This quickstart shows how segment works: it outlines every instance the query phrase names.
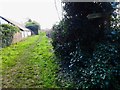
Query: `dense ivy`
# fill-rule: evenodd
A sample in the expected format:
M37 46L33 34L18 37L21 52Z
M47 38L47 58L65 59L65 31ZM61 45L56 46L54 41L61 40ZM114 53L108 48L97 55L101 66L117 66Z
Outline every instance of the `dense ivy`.
M119 29L115 30L112 28L110 28L111 14L112 16L113 9L111 3L108 2L104 3L92 3L94 2L88 3L81 3L68 2L70 3L65 3L64 10L65 14L63 20L58 24L53 26L53 32L52 37L53 41L52 44L53 44L56 56L60 59L59 64L60 62L61 68L58 77L58 81L62 87L72 87L86 89L99 88L106 89L110 88L115 89L120 89L119 81L120 81L119 75L120 75L119 69L120 65L120 54L119 56L120 50L120 45L119 47L120 41L120 36ZM103 16L93 19L88 19L87 16L92 13L102 13ZM114 86L117 85L116 87Z
M5 47L11 45L13 39L13 35L20 30L16 27L8 24L2 24L1 26L0 24L0 29L1 37L0 35L1 40L2 44L1 42L1 47Z

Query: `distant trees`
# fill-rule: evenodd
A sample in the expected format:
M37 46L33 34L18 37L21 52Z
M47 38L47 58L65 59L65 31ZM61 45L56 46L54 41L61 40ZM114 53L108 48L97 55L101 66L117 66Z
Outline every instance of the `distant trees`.
M85 89L95 89L99 88L104 89L110 89L119 90L120 86L119 82L120 80L119 76L120 74L119 69L120 65L119 59L120 61L120 54L119 56L120 50L120 46L119 48L120 40L120 33L116 32L115 33L112 27L111 29L111 16L114 10L111 3L109 2L91 2L87 3L83 2L66 2L64 7L64 12L65 14L63 20L58 24L53 26L53 32L52 37L53 41L52 44L54 47L55 52L56 56L60 59L60 64L61 70L58 81L59 81L60 85L64 87L73 87ZM118 22L113 22L116 23Z
M26 25L25 24L26 28L30 29L32 33L32 34L36 34L37 35L38 34L38 30L40 30L40 26L39 23L35 22L37 21L33 21L30 19L25 23Z

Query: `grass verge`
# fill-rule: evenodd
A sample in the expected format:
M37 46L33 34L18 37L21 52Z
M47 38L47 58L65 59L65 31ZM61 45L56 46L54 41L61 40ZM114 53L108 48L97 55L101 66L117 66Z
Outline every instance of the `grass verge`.
M40 35L36 36L34 36L30 37L23 41L16 44L14 44L9 47L2 49L2 66L3 76L3 80L2 84L3 88L56 88L58 87L56 83L56 78L57 74L56 74L58 67L58 66L55 61L55 56L53 52L52 46L49 39L46 37L45 33L40 33Z

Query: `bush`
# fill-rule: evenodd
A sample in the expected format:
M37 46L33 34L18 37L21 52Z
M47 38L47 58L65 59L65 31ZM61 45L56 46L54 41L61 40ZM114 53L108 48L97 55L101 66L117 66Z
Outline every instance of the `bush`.
M53 44L56 56L60 59L60 63L61 67L58 77L59 78L58 80L59 84L63 87L72 87L86 89L100 88L105 89L111 89L109 88L115 89L119 89L119 78L120 73L119 70L120 64L119 59L120 61L120 54L119 56L120 49L119 45L120 37L119 31L118 29L115 33L113 29L110 30L110 15L112 14L108 14L108 16L103 17L90 20L89 20L85 17L90 13L99 12L105 14L105 12L112 12L112 7L110 3L65 3L64 10L65 8L66 13L63 20L57 25L54 25L52 38L53 40ZM118 86L118 87L115 87L115 83ZM104 24L104 22L106 22L109 24Z
M16 27L8 24L2 24L1 26L0 24L1 31L1 35L2 43L2 47L5 47L11 45L13 39L13 35L20 30Z

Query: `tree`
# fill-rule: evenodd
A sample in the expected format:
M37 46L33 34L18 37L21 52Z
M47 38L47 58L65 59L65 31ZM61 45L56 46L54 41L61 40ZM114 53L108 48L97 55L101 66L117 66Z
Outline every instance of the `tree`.
M37 21L33 21L30 19L26 22L26 26L25 24L26 28L27 28L31 30L32 32L32 34L38 34L38 30L40 30L40 26L39 23L35 22Z
M53 28L53 44L56 56L60 59L60 63L61 71L59 76L59 80L64 87L75 87L84 89L91 88L99 88L106 89L111 88L116 89L116 87L114 87L114 84L118 85L117 90L120 85L119 84L119 80L120 78L118 78L119 74L115 75L114 71L119 71L120 64L119 59L120 61L120 54L119 56L120 50L118 41L120 40L120 36L114 43L114 35L116 38L116 36L112 31L110 27L111 25L111 17L112 13L114 10L111 4L112 3L106 2L92 2L88 3L82 2L66 2L64 8L64 10L65 14L63 19L58 25L54 25Z

